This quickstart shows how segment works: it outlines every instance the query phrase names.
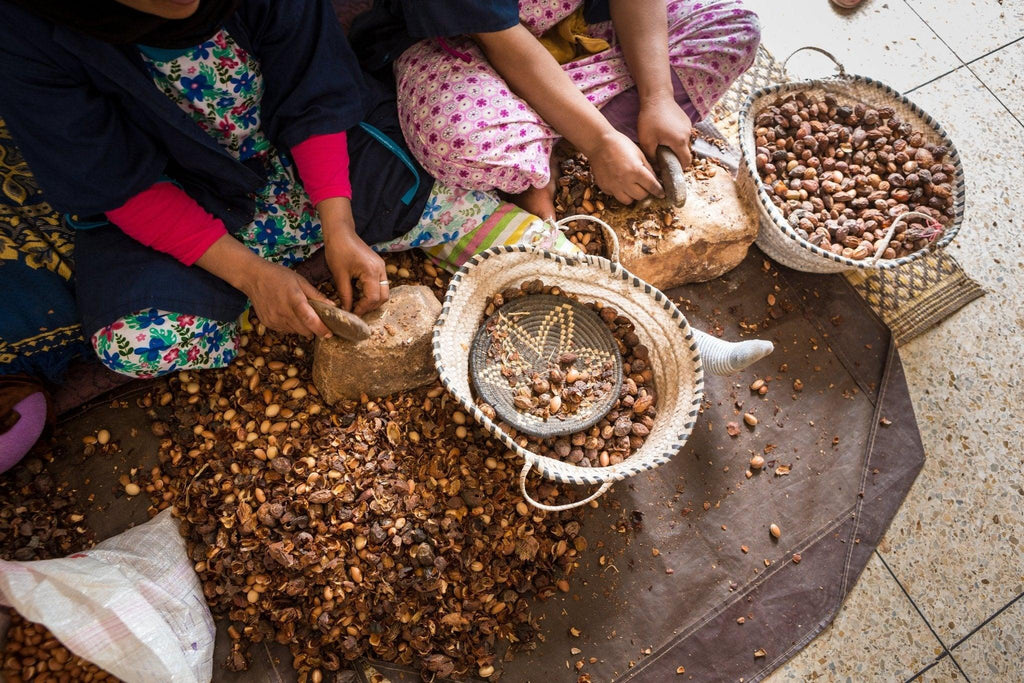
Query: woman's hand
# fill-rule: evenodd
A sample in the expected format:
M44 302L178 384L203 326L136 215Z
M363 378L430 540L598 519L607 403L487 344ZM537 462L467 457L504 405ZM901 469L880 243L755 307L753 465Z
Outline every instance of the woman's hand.
M248 296L262 323L279 332L330 337L331 333L308 304L307 297L327 302L330 301L304 278L288 268L267 261L252 252L233 236L226 234L221 237L196 261L196 265L224 280Z
M289 268L260 259L259 263L253 262L241 289L249 298L261 322L270 328L279 332L300 334L306 338L312 335L331 337L330 332L309 304L306 297L330 303L328 299L303 277Z
M641 200L653 195L660 198L664 196L664 192L649 163L640 148L627 137L610 127L589 149L582 150L589 160L596 184L606 193L613 196L623 204L630 204L635 200Z
M669 148L676 154L684 168L689 167L692 161L690 138L692 124L688 116L672 97L665 96L646 102L642 101L637 122L637 129L640 146L649 159L655 159L655 149L661 144Z
M316 207L321 219L327 263L335 280L342 307L360 316L376 309L390 297L384 260L357 235L349 199L342 197L323 199ZM361 295L353 310L353 280L357 280Z
M387 280L384 260L355 234L353 230L340 233L325 241L326 259L336 284L343 308L361 316L376 309L389 298L389 286L381 283ZM353 308L353 289L352 280L357 280L361 295Z

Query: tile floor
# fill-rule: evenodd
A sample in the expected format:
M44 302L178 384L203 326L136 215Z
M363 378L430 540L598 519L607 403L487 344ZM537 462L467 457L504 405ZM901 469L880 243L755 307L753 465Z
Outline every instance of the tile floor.
M874 76L902 91L944 124L963 157L968 188L968 220L950 251L989 292L938 327L904 346L901 353L927 453L925 467L860 580L831 627L770 678L774 681L839 680L1024 681L1024 477L1024 434L1016 420L1024 378L1020 333L1024 326L1024 221L1017 208L1024 178L1024 0L868 0L853 12L838 11L826 0L746 0L761 15L764 45L780 60L801 45L815 44L828 48L851 72ZM789 64L793 75L809 77L829 72L828 61L814 53L799 53Z

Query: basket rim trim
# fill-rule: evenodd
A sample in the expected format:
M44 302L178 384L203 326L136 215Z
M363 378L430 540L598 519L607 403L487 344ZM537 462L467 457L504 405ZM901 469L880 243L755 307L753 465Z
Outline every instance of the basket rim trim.
M852 268L864 270L883 270L897 267L920 259L945 247L956 237L964 221L966 202L966 185L962 163L959 152L949 135L937 120L901 93L883 82L871 77L855 74L846 74L774 84L762 87L749 94L739 112L738 127L740 132L741 166L754 183L757 199L776 230L803 249L823 258ZM809 243L797 233L768 196L756 168L751 150L754 141L743 134L754 103L764 97L782 92L823 86L833 83L852 83L864 84L880 89L884 94L895 98L924 120L927 125L942 138L949 150L948 154L955 169L954 178L954 206L956 213L951 225L937 242L898 259L881 259L874 263L854 260L822 249Z

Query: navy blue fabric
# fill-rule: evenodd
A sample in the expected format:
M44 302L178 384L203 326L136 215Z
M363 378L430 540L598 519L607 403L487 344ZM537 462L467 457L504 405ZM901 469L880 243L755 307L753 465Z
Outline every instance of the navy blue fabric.
M264 185L266 173L258 164L238 162L152 83L134 46L115 46L51 24L11 4L0 1L0 111L50 203L59 210L88 218L118 207L166 174L178 181L191 196L233 230L248 224L253 214L252 194ZM370 104L368 87L327 0L246 0L224 25L234 38L260 61L266 88L262 102L263 129L278 148L284 151L312 136L346 131L362 119Z
M237 319L244 309L247 301L245 295L224 281L198 267L184 265L172 257L148 247L125 235L120 229L108 223L106 226L76 231L75 244L76 265L75 288L84 334L89 337L98 330L124 316L149 308L207 317L215 320L226 321Z
M611 20L610 9L610 0L585 0L584 5L584 19L589 25Z
M382 79L387 77L390 64L412 45L422 39L450 37L468 34L500 31L516 25L520 22L518 0L375 0L371 9L356 17L349 33L349 39L364 69ZM610 20L609 0L585 0L584 15L587 22L592 24Z
M452 37L467 34L500 31L516 25L519 21L518 0L375 0L372 8L355 19L349 33L349 38L364 69L382 78L387 74L386 68L410 46L424 38Z
M75 244L77 297L84 332L88 336L126 315L150 308L201 316L221 321L232 321L242 313L246 304L245 296L225 282L198 267L189 267L128 237L113 225L77 231ZM433 179L414 162L420 177L419 190L407 206L400 200L417 181L401 159L357 125L347 133L353 195L352 207L358 235L369 244L380 243L405 234L418 223L433 184ZM370 81L370 91L377 101L364 120L405 148L398 121L395 101L382 86Z
M25 374L55 384L61 381L70 362L77 357L91 352L82 335L72 282L74 231L62 223L60 214L47 205L17 146L12 142L4 123L0 120L0 213L0 375Z

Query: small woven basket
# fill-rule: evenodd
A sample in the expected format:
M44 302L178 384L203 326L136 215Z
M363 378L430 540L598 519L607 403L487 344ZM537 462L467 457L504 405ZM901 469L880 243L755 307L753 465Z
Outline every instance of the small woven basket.
M704 372L695 334L681 312L663 293L630 273L615 261L595 256L566 256L524 245L494 247L471 258L452 278L433 336L434 360L444 386L473 418L498 440L526 460L519 479L523 498L542 510L556 511L583 505L603 494L613 483L664 464L684 446L695 423L703 394ZM615 308L634 323L636 333L650 351L650 361L656 384L658 417L642 448L623 462L606 467L581 467L539 454L519 445L475 405L470 384L469 359L473 340L483 320L486 301L492 294L537 278L577 295L581 301L597 301ZM599 489L586 499L562 506L546 506L529 497L525 485L527 475L534 466L542 476L564 483L601 485Z
M846 73L842 65L828 52L814 46L797 50L811 49L826 55L838 66L838 74L826 78L777 84L756 90L746 100L739 114L739 139L742 157L737 179L740 192L758 207L760 226L757 245L773 260L800 271L822 273L835 273L853 270L881 270L901 266L947 246L957 234L964 219L965 189L963 170L959 155L949 136L933 118L894 89L874 79ZM939 239L920 250L896 259L873 258L857 260L835 254L812 244L800 235L771 200L756 168L755 121L760 112L781 96L802 92L818 97L830 93L841 101L853 104L860 103L874 108L892 107L898 116L922 132L929 143L947 146L949 151L945 160L955 167L954 183L954 217ZM898 221L893 221L889 229L890 238Z

